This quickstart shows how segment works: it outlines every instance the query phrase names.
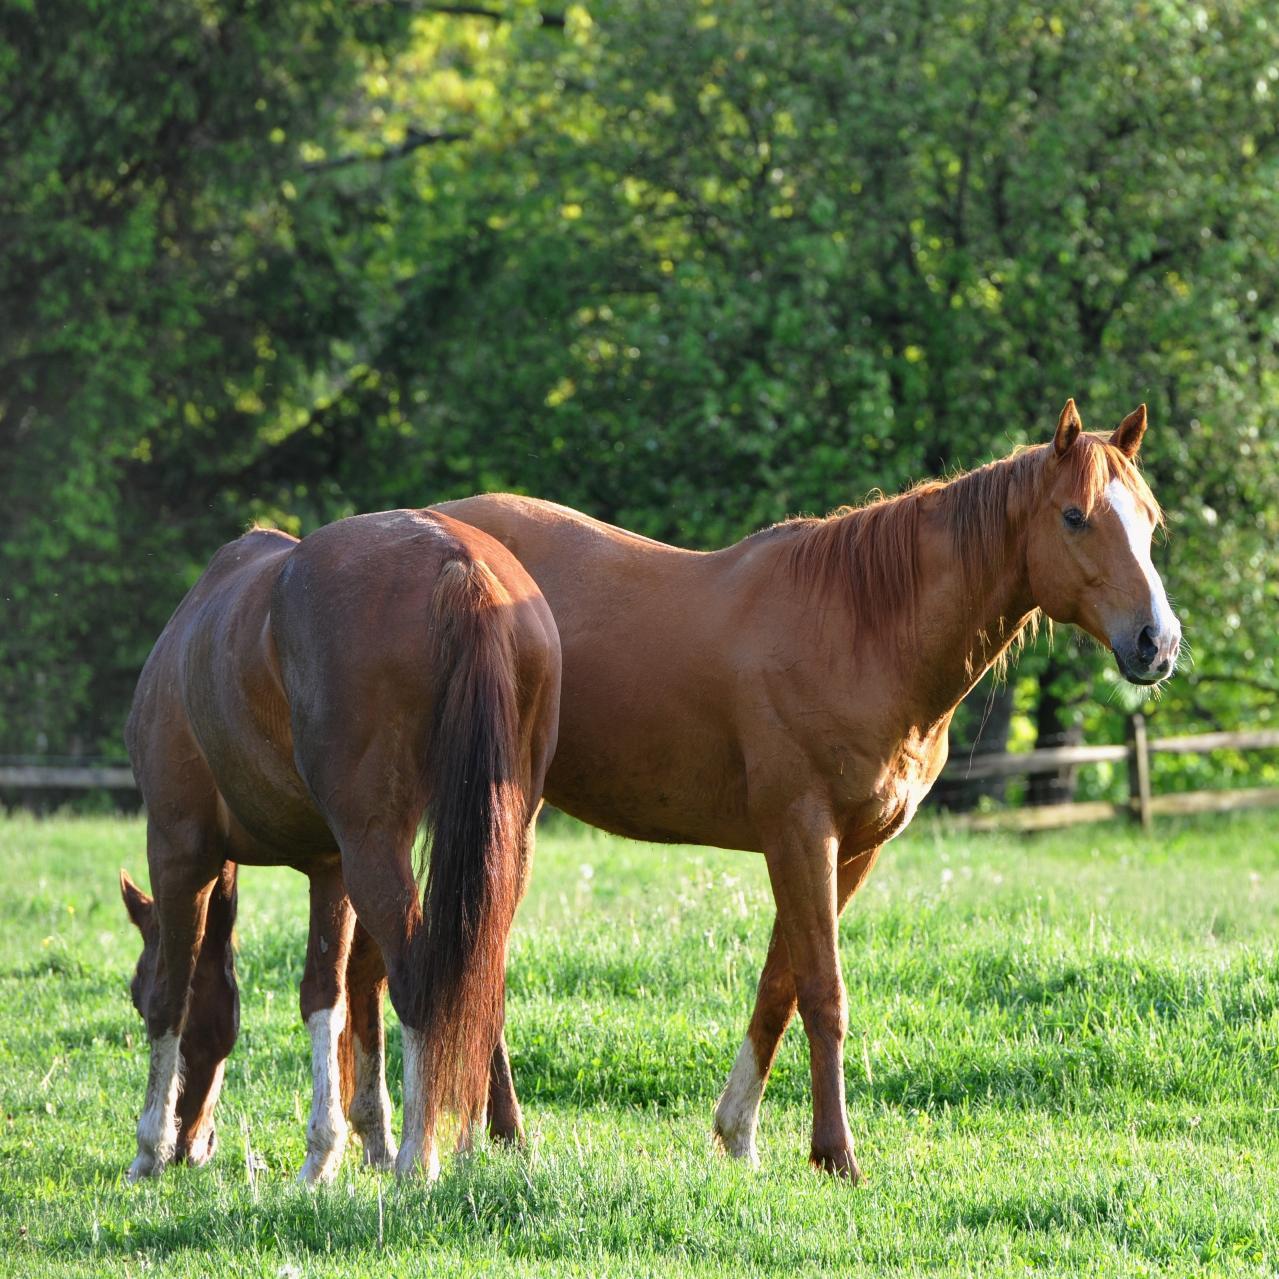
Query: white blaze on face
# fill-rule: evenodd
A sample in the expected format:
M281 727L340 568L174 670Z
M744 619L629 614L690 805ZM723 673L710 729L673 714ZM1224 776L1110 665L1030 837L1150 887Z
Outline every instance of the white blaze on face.
M299 1180L309 1183L328 1180L336 1175L346 1141L347 1129L341 1106L338 1051L340 1035L346 1022L345 1002L340 1002L335 1007L314 1011L307 1020L312 1046L313 1088L312 1108L307 1130L307 1156Z
M1153 564L1151 556L1152 523L1140 509L1131 491L1117 478L1112 478L1106 488L1106 499L1125 531L1129 545L1134 557L1145 576L1150 593L1150 608L1153 628L1161 638L1172 632L1176 624L1162 581Z

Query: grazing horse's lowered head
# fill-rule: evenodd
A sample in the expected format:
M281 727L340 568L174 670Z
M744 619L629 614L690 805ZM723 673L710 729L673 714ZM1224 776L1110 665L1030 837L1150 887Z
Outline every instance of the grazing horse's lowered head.
M239 1002L233 951L233 930L236 908L236 865L228 862L212 888L190 992L189 1014L180 1042L182 1078L176 1109L178 1132L174 1160L200 1167L212 1157L217 1145L213 1114L222 1084L225 1061L238 1036ZM130 986L134 1006L144 1018L158 980L160 939L154 901L122 870L120 874L121 891L128 915L142 936L143 948Z
M1031 591L1038 606L1054 621L1078 625L1112 651L1123 678L1136 685L1154 685L1173 674L1181 645L1181 630L1151 559L1152 532L1163 523L1160 508L1134 464L1148 423L1145 404L1127 416L1108 438L1086 434L1072 398L1062 410L1052 445L1056 464L1049 467L1041 498L1031 515L1027 532L1027 567Z

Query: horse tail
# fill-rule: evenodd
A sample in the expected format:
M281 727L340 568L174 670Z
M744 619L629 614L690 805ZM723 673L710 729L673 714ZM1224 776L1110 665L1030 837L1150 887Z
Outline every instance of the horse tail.
M427 1134L441 1110L455 1110L466 1124L478 1120L486 1101L491 1056L503 1028L506 944L517 901L526 798L518 781L520 758L517 682L510 596L486 564L466 556L444 562L432 598L428 651L435 698L423 759L425 849L429 845L421 929L415 943L416 990L409 1001L422 1037Z

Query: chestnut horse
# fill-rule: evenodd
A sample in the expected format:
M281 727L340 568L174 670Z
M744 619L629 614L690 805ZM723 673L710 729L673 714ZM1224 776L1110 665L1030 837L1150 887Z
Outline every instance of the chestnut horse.
M838 918L886 841L903 829L945 764L949 723L959 702L1040 611L1059 622L1077 624L1113 651L1121 673L1133 683L1155 684L1173 671L1181 635L1149 553L1159 508L1134 463L1146 425L1145 405L1128 416L1108 439L1085 434L1072 400L1063 409L1052 444L1024 450L962 476L824 519L794 519L713 554L676 549L596 521L562 506L517 496L485 494L438 508L488 532L511 549L544 592L561 635L564 677L558 750L546 782L546 799L591 824L638 839L708 844L763 853L778 911L749 1029L716 1109L714 1134L727 1152L755 1162L758 1107L780 1038L798 1004L810 1045L813 1112L811 1159L820 1169L859 1177L845 1106L843 1056L847 1011L837 948Z
M311 878L311 925L301 1007L312 1041L315 1086L302 1179L313 1181L333 1176L344 1146L343 1092L372 1163L394 1159L383 1070L380 1000L384 974L404 1031L404 1125L396 1172L436 1171L435 1118L446 1107L462 1115L464 1135L483 1110L491 1073L510 1076L502 1036L505 952L511 920L527 876L532 823L556 737L560 675L559 640L546 601L513 556L486 535L435 512L395 511L338 521L299 541L278 531L256 530L221 549L166 626L142 673L125 736L147 810L147 852L154 902L123 877L125 901L145 940L132 989L150 1039L150 1071L130 1179L158 1173L176 1154L200 1163L213 1152L213 1107L239 1019L230 937L236 909L236 864L289 864ZM425 886L420 896L412 849L420 825L430 840Z

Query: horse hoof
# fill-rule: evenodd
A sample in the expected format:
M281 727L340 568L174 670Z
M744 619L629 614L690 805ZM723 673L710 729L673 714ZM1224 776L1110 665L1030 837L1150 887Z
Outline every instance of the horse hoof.
M363 1145L363 1163L368 1167L378 1171L389 1171L395 1167L397 1151L393 1142L374 1142L366 1141Z
M492 1140L504 1147L515 1149L525 1149L527 1145L526 1134L521 1122L513 1127L504 1127L500 1128L490 1125L489 1134Z
M297 1177L298 1182L310 1186L331 1182L336 1178L341 1155L331 1151L326 1152L308 1154L303 1166Z
M215 1129L209 1128L206 1133L198 1135L188 1143L179 1147L175 1155L175 1162L183 1162L192 1167L202 1167L210 1161L217 1148L217 1138Z
M152 1154L139 1154L131 1164L126 1174L127 1183L134 1184L141 1180L158 1176L164 1165Z
M437 1152L432 1148L429 1159L424 1162L419 1152L403 1146L396 1157L395 1170L397 1178L403 1180L423 1180L428 1184L436 1181L440 1174L440 1164Z
M759 1169L760 1163L757 1149L753 1135L744 1135L739 1132L730 1132L716 1121L712 1131L712 1141L715 1147L729 1158L743 1162L752 1169Z
M810 1154L810 1163L819 1171L846 1181L855 1186L864 1178L851 1148L840 1148L821 1152L814 1147Z

